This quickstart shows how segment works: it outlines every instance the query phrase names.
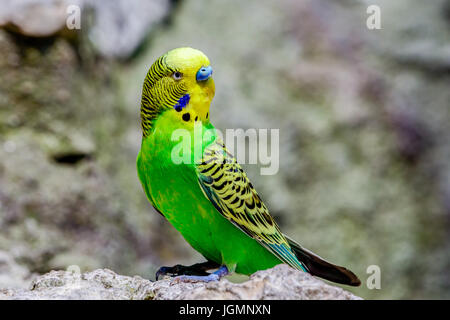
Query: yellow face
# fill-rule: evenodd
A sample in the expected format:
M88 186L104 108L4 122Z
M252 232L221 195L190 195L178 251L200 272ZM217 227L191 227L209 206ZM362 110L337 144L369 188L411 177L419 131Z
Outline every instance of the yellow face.
M141 105L142 126L144 131L144 137L151 128L153 121L163 112L167 112L171 113L170 117L185 123L192 123L196 121L209 122L209 108L215 92L214 82L212 78L212 70L209 60L201 51L186 47L172 50L157 59L150 69L144 82Z
M179 113L184 122L187 119L195 121L196 116L198 120L205 121L209 120L209 107L215 93L215 87L212 75L212 70L209 59L199 50L186 47L187 48L179 48L168 52L166 60L167 64L176 70L171 76L172 80L186 87L189 98L189 102L187 106L178 111L181 108L174 108L175 112ZM186 111L190 113L188 117Z

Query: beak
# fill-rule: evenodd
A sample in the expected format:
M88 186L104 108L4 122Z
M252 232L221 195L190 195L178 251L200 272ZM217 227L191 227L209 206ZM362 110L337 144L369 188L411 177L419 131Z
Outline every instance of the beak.
M196 75L196 80L199 81L205 81L209 79L212 75L213 71L211 66L206 66L208 67L203 67L199 69Z

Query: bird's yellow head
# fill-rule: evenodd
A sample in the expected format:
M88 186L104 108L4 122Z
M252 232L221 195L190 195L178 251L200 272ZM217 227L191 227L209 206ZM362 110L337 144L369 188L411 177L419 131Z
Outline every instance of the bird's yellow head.
M214 82L212 78L212 69L208 58L201 51L191 48L185 47L171 50L157 59L150 68L145 79L142 92L141 107L141 115L143 134L145 138L151 131L155 120L164 112L171 112L174 120L184 124L197 121L209 122L209 108L215 92Z

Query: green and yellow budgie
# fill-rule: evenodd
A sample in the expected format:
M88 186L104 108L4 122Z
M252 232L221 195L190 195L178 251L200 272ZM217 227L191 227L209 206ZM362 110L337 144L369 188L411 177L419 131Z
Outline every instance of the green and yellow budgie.
M206 262L188 266L160 267L156 277L165 274L176 275L180 281L212 281L232 272L249 275L259 270L267 269L284 262L292 267L334 282L356 286L360 284L360 280L348 269L330 263L304 248L282 233L241 167L227 150L218 136L211 134L205 139L194 139L194 131L200 129L201 134L215 131L209 116L209 110L215 91L210 62L202 52L191 48L179 48L170 51L158 58L150 68L143 84L141 107L141 115L143 134L141 149L137 159L138 175L149 201L182 235L189 244L206 258ZM171 136L175 130L190 133L189 150L184 150L192 161L179 163L173 159L174 149L180 143ZM211 274L206 271L212 269L218 269Z

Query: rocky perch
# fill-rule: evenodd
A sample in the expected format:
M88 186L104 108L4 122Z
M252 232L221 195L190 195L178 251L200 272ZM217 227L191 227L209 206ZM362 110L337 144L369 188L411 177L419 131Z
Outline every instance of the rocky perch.
M53 271L38 277L33 281L29 290L19 289L0 289L0 299L74 299L89 300L94 299L117 300L145 300L210 299L290 299L311 300L315 299L328 300L359 300L360 298L340 288L328 284L306 273L295 270L285 265L279 265L271 269L257 272L251 276L248 281L237 284L224 279L218 282L202 283L198 282L192 283L179 283L170 279L166 279L154 282L136 276L132 277L119 275L108 269L100 269L81 274L68 271Z

